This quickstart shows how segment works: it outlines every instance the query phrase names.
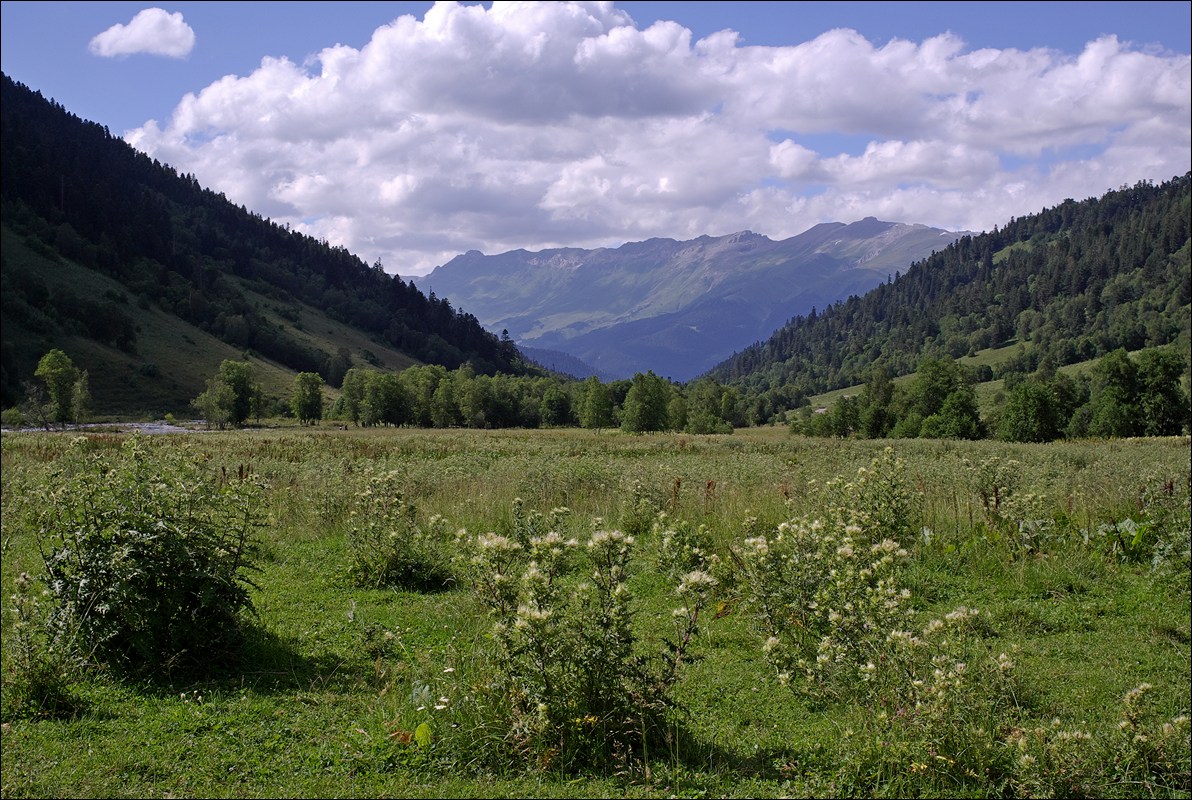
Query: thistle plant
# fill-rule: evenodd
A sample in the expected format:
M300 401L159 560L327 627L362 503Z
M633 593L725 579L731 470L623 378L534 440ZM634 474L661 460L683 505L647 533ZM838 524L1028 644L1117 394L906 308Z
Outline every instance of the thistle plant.
M1153 539L1151 552L1152 568L1157 571L1170 573L1179 579L1186 591L1189 585L1189 575L1192 567L1192 481L1169 480L1154 480L1145 485L1140 495L1140 505Z
M699 616L716 581L705 573L693 571L682 577L677 590L681 605L674 613L674 636L666 640L660 652L648 653L634 630L634 597L628 582L635 563L635 538L617 530L606 530L598 519L584 543L553 530L529 538L525 546L511 538L490 533L471 538L473 584L492 615L498 673L492 687L501 695L505 746L523 762L566 769L601 767L626 754L641 754L649 741L661 738L667 716L676 707L670 692L690 658L690 648L698 630Z
M659 504L652 500L644 484L640 481L634 480L630 486L628 497L624 500L620 521L620 529L624 531L631 536L640 537L648 533L659 510Z
M1154 687L1143 683L1124 693L1118 725L1108 736L1097 737L1084 730L1065 727L1058 717L1048 725L1011 729L1004 743L1014 755L1014 787L1022 796L1150 796L1184 796L1192 786L1192 745L1189 716L1183 713L1166 721L1147 707L1147 697Z
M665 512L659 512L652 526L651 538L658 543L656 563L661 573L672 580L678 580L684 575L693 571L713 570L719 565L719 559L713 551L713 540L706 525L693 526L689 521L675 519Z
M1041 493L1020 491L1022 464L1016 460L993 456L976 463L964 459L970 486L980 500L988 532L995 541L1003 542L1014 555L1036 552L1043 548L1056 533L1055 519L1047 512L1047 496Z
M1192 744L1188 714L1181 714L1165 721L1153 714L1147 707L1147 697L1154 687L1146 682L1126 692L1122 700L1121 717L1110 745L1114 780L1117 785L1135 790L1139 789L1153 796L1161 792L1188 792L1192 787Z
M69 686L73 679L81 674L83 664L76 652L72 638L62 626L47 625L48 610L42 599L50 597L48 592L39 593L34 579L23 571L14 582L15 593L10 597L12 622L5 639L2 704L0 714L4 720L25 717L57 717L71 714L81 705Z
M826 481L821 488L812 483L813 490L818 489L824 500L815 514L840 526L856 526L871 540L862 544L875 542L879 539L889 539L906 547L918 531L917 516L921 499L911 487L905 476L906 463L896 455L893 447L887 447L867 466L858 468L855 474L847 478L841 476Z
M347 539L351 555L350 574L357 586L373 588L396 586L420 590L443 588L453 580L450 544L452 538L443 519L437 515L423 523L418 522L417 507L405 500L401 489L402 477L397 471L374 471L366 474L364 485L356 494L355 506L349 513Z
M889 538L867 546L858 542L866 538L859 526L810 520L792 520L779 524L771 534L749 537L735 549L748 596L756 610L766 638L764 651L780 682L821 699L840 699L857 692L864 693L873 680L874 664L884 664L888 633L906 618L905 603L910 593L896 586L895 571L909 554Z
M756 611L765 640L762 650L780 682L815 702L857 703L862 710L861 735L849 741L852 752L841 775L850 785L905 784L909 792L928 793L973 782L1007 771L1006 756L995 737L998 728L1016 710L1012 658L1003 652L993 657L983 645L991 630L980 613L963 606L923 627L919 633L910 632L909 591L898 586L898 569L910 556L894 539L879 539L851 521L876 519L874 515L838 507L828 521L793 519L761 533L755 520L747 521L747 536L734 550L748 596Z

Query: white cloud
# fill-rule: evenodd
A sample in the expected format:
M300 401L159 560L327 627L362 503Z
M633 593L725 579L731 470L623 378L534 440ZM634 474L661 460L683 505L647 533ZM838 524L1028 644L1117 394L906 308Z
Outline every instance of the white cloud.
M195 34L180 13L169 13L159 8L150 8L140 11L127 25L116 24L94 37L89 44L90 53L105 57L117 57L141 53L178 58L186 58L195 45Z
M168 123L149 122L127 136L134 145L264 215L338 244L404 275L418 275L470 248L492 253L522 247L601 246L657 236L682 238L750 229L777 238L794 235L819 222L878 218L980 231L1071 197L1082 199L1140 179L1165 180L1192 169L1192 64L1188 55L1134 50L1110 35L1091 42L1077 55L1048 50L967 50L962 39L947 32L919 43L895 40L878 47L852 30L835 30L786 47L745 47L730 30L693 42L690 31L671 21L641 29L611 3L495 3L490 7L439 2L420 20L406 15L377 30L363 48L329 47L305 65L267 56L251 75L227 77L181 100Z

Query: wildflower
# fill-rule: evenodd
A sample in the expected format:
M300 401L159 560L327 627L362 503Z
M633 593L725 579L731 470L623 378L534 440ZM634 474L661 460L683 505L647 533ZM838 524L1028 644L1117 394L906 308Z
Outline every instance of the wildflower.
M745 539L744 543L747 547L751 548L757 556L764 556L768 554L769 550L768 544L764 536Z
M491 532L478 536L476 542L478 547L484 550L492 550L500 552L506 552L520 549L520 544L506 537Z
M694 570L682 576L680 583L676 590L676 594L684 595L692 591L706 591L711 589L717 585L717 580L706 572L699 570Z

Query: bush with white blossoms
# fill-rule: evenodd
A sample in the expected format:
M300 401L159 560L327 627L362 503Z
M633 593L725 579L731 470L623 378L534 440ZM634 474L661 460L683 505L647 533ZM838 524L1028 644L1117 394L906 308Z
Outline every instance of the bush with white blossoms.
M868 538L860 544L868 544L880 538L894 541L906 546L921 528L918 522L921 497L910 485L905 475L906 469L905 462L897 457L892 447L887 447L866 466L860 467L852 477L835 477L818 486L815 481L811 481L811 490L823 498L815 515L841 526L855 526Z
M782 683L821 699L842 698L866 691L874 684L876 665L887 664L888 634L906 620L908 591L898 588L894 577L898 566L909 557L905 550L888 538L866 546L866 537L858 526L809 520L792 520L779 524L773 533L748 537L735 550L747 595L755 608L767 639L763 650Z
M657 565L661 573L674 581L691 571L714 571L720 560L715 553L711 534L706 525L694 526L686 520L679 520L664 512L659 512L653 524L651 538L658 542Z
M134 434L111 453L94 447L85 436L73 439L32 515L52 607L48 617L55 641L71 641L86 660L103 663L119 672L158 677L176 671L201 672L235 663L253 612L250 574L257 569L258 537L264 525L263 500L266 485L244 465L235 475L212 469L204 455L187 447L169 447Z
M667 714L676 707L670 693L689 657L689 648L697 632L700 612L717 582L703 571L692 571L682 576L677 591L682 605L674 611L674 635L659 652L649 653L641 644L633 628L634 598L627 581L633 565L635 538L620 531L600 529L600 519L584 543L552 529L531 537L524 546L513 538L491 533L470 538L472 578L475 588L494 618L493 636L497 646L497 675L490 685L502 722L505 746L524 762L567 770L604 766L617 759L642 757L643 747L665 735Z
M402 489L403 477L396 471L373 470L365 474L364 486L356 494L347 529L347 541L351 555L349 573L358 586L370 588L393 586L422 590L443 588L454 580L451 563L453 538L442 518L436 515L423 523L419 523L416 507L405 500Z
M1126 692L1122 700L1121 717L1116 729L1108 736L1095 736L1084 730L1065 727L1057 717L1050 725L1030 728L1012 728L1004 743L1015 755L1014 787L1021 796L1096 797L1186 796L1192 787L1192 732L1188 715L1182 714L1166 720L1146 708L1145 698L1154 687L1144 683Z

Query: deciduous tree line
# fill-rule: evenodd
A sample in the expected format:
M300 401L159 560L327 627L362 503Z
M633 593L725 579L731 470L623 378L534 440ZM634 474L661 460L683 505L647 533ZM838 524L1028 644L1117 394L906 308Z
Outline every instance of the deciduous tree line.
M1145 350L1132 359L1124 349L1115 350L1098 361L1088 374L1069 375L1060 372L1047 360L1032 374L1010 373L1005 380L995 411L985 419L979 413L975 386L980 374L948 357L924 360L910 382L897 387L882 368L874 368L860 393L840 398L829 411L804 407L792 423L793 430L811 435L869 438L941 438L974 439L991 437L1020 442L1043 442L1066 438L1180 435L1189 427L1189 397L1182 385L1187 360L1174 346Z

